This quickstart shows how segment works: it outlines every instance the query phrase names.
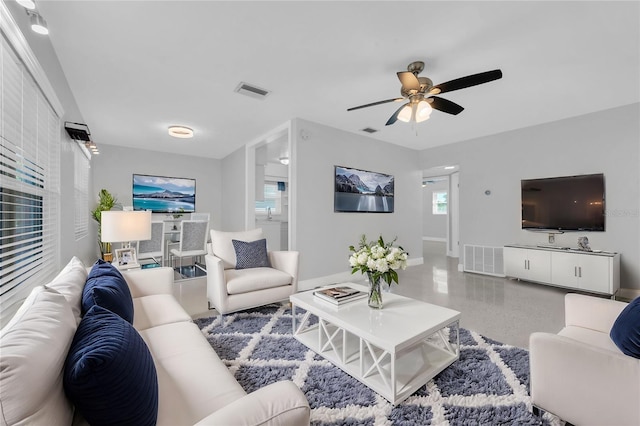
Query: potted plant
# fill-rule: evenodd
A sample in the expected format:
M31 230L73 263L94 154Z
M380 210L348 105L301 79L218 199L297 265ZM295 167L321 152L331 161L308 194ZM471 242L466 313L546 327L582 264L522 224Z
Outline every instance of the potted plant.
M91 213L93 219L98 222L98 242L103 260L108 261L112 261L111 243L107 242L101 242L101 215L102 211L108 211L117 205L117 200L110 192L105 189L101 189L98 194L99 198L98 204Z

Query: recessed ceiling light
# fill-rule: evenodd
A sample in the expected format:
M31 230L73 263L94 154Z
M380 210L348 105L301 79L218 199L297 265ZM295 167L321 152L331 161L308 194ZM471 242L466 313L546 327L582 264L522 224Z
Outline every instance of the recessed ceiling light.
M36 12L28 11L29 17L30 19L31 29L35 32L42 35L47 35L49 32L46 21L43 17Z
M168 129L169 136L170 135L177 138L192 138L194 134L193 130L190 128L183 126L170 126Z
M17 3L24 7L24 8L32 10L35 9L35 2L32 0L17 0Z
M280 163L284 165L288 165L289 163L289 157L285 157L287 156L283 157L280 157L279 159Z

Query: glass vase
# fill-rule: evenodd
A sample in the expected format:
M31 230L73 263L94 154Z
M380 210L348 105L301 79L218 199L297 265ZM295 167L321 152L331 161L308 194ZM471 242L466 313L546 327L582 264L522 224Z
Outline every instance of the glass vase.
M369 287L368 304L370 308L377 309L382 309L383 305L382 299L381 278L380 276L375 276L371 273L367 273L369 282Z

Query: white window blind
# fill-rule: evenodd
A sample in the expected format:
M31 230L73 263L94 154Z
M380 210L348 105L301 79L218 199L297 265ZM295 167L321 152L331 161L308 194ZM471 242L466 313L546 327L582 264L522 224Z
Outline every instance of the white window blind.
M74 147L74 201L75 223L75 239L77 241L87 236L89 231L89 210L88 206L89 188L89 171L90 165L89 161L80 147Z
M0 203L0 302L2 310L25 297L34 285L44 283L56 273L59 263L59 205L60 183L59 150L61 125L59 118L26 66L13 49L3 32L0 47Z

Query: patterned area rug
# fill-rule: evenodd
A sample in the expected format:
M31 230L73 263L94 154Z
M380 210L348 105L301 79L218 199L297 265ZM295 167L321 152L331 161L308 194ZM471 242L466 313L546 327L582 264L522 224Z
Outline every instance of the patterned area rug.
M558 419L548 414L541 419L532 414L529 393L529 363L527 350L502 344L460 327L461 358L404 401L395 407L385 399L297 341L292 336L292 317L290 308L278 305L269 306L227 315L194 320L215 350L248 393L274 382L282 380L292 380L305 394L311 407L311 425L350 425L562 425ZM296 309L296 315L302 318L302 310Z

